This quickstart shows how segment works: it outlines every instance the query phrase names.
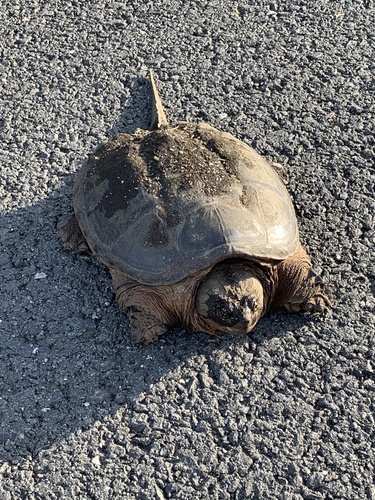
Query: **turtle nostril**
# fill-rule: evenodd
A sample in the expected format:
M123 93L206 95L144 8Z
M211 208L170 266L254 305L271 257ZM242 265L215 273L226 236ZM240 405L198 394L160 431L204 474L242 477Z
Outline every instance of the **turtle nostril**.
M246 327L249 323L250 322L249 319L245 318L241 318L240 323L241 325Z

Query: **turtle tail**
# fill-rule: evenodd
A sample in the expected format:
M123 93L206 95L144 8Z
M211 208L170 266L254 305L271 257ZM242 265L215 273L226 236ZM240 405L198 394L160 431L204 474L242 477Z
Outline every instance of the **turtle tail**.
M151 107L152 105L151 115L150 130L156 130L169 125L166 117L160 97L156 86L154 78L153 72L150 68L149 75L150 82L152 93L152 100Z

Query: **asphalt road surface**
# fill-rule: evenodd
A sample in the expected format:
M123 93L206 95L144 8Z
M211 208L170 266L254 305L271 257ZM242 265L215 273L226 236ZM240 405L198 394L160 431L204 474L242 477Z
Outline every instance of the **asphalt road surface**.
M0 499L291 499L375 499L374 470L374 275L374 183L374 34L375 8L373 0L309 0L238 2L231 0L79 1L2 0L0 22L0 138L0 288ZM322 320L276 311L263 318L250 337L214 337L177 330L153 345L145 347L131 345L127 320L117 309L108 272L92 257L76 257L63 250L56 236L56 221L70 210L74 177L88 153L117 132L148 126L150 108L147 68L154 68L169 120L204 120L245 140L269 159L285 165L303 239L317 269L331 285L336 299L334 314Z

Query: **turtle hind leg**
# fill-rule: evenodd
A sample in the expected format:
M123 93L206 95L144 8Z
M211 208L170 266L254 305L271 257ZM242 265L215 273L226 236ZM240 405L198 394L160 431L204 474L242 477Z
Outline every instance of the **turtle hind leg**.
M144 312L133 306L128 308L128 314L131 330L131 338L134 343L139 344L148 344L157 340L167 332L168 327L159 320L159 319L152 315Z
M75 215L71 215L63 218L59 222L57 226L57 230L58 236L65 248L75 253L89 253L90 251L89 247L82 233Z
M280 179L284 184L284 185L288 185L289 181L289 179L285 169L283 165L279 163L273 162L271 164L272 167L275 171Z
M323 282L322 278L313 271L311 261L302 246L300 245L296 253L284 261L279 267L278 277L279 283L277 305L283 307L289 312L307 312L313 314L324 314L332 310L333 296L329 287Z

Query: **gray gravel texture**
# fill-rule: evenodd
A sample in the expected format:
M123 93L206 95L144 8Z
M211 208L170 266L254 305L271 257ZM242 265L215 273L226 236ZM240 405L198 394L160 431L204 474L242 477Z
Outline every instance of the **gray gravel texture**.
M0 500L33 499L375 499L374 472L374 210L374 34L374 1L337 1L313 0L238 2L232 0L78 1L3 0L0 20L1 74L0 253L1 318L0 391ZM89 152L116 133L148 126L150 107L147 67L154 68L170 120L204 120L243 139L271 160L285 165L304 243L325 279L330 282L337 300L333 315L323 321L277 311L262 320L249 338L214 337L177 330L148 348L130 344L127 319L117 308L107 271L92 257L75 257L62 249L56 236L56 221L70 210L74 175Z

